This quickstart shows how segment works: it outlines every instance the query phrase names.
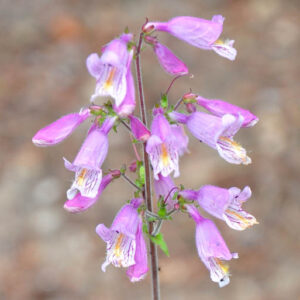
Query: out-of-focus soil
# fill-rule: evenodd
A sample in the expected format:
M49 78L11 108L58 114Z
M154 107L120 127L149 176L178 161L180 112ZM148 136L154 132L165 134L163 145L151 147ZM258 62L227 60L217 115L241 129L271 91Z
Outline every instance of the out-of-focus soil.
M102 46L120 33L126 26L137 35L145 19L165 21L177 15L190 15L207 18L219 13L226 17L223 36L235 39L238 52L237 61L231 62L211 52L198 49L165 34L159 34L159 38L185 61L194 77L179 78L170 93L170 101L175 103L179 97L190 89L208 98L223 99L252 110L261 120L254 128L242 130L236 137L248 150L253 162L250 166L231 165L222 160L215 151L191 138L189 148L191 153L180 160L181 177L175 181L191 188L197 188L204 184L211 184L225 187L250 185L254 195L244 207L256 216L260 224L241 232L233 231L220 221L216 222L231 250L239 253L240 259L230 262L232 276L230 285L222 289L210 281L208 272L198 258L194 243L194 222L185 216L175 216L174 221L164 224L163 231L170 250L169 259L160 252L160 279L163 299L191 299L213 300L217 299L260 300L299 299L300 292L299 279L300 272L299 215L300 174L299 137L300 112L299 89L300 68L299 2L279 0L183 1L176 0L152 1L120 0L116 1L76 0L47 1L33 0L2 0L0 7L0 139L0 192L1 198L0 221L0 299L18 300L133 299L150 299L150 274L141 283L129 283L124 270L110 267L103 274L100 267L105 255L105 246L93 230L98 223L109 225L121 205L132 196L132 188L120 179L107 188L98 203L83 214L71 215L62 209L66 192L73 175L64 168L62 156L72 161L83 139L89 124L82 125L68 140L55 147L41 149L34 147L30 140L37 130L66 113L76 111L88 103L95 84L85 67L85 59L91 52L99 52ZM154 105L171 80L170 76L164 74L151 51L147 49L143 54L145 92L148 109ZM123 163L130 163L134 157L127 132L120 128L119 134L110 134L110 150L103 169L117 168Z

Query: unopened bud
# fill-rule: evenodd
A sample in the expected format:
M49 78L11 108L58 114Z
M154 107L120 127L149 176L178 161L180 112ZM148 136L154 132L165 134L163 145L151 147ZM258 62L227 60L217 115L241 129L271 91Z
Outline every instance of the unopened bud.
M185 104L187 112L192 113L196 111L196 106L192 103L187 103Z
M121 174L120 170L111 170L110 173L111 174L113 178L118 178L122 175Z
M132 162L131 163L129 167L129 170L132 172L136 172L137 166L137 164L136 160Z

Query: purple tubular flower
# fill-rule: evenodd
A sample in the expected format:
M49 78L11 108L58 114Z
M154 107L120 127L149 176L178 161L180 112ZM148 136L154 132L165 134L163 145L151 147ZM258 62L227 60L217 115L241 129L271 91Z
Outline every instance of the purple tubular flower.
M106 187L114 178L113 174L110 173L102 178L101 183L99 186L97 194L95 197L91 197L82 196L80 192L77 192L75 196L71 199L66 201L63 208L72 213L78 213L86 210L91 206L96 203L102 193L102 192Z
M176 186L170 176L163 177L160 173L158 176L158 180L154 179L154 188L157 199L158 199L162 196L165 200L167 210L169 211L173 209L176 202L172 198L176 190Z
M74 198L78 190L83 197L93 198L97 196L98 191L102 178L102 172L101 167L106 157L108 150L108 141L107 134L112 127L117 117L112 117L105 120L101 128L93 124L73 163L71 163L65 159L65 167L69 170L75 172L75 179L71 187L67 192L67 198L70 200Z
M110 96L114 98L117 106L121 104L126 94L127 88L126 77L130 64L132 58L133 50L128 50L127 45L132 39L132 34L122 34L120 37L113 40L104 47L101 57L99 58L98 54L94 53L89 55L86 62L87 68L89 72L97 81L95 92L91 98L92 103L97 96Z
M36 133L32 139L32 141L36 146L40 146L42 147L55 145L59 143L69 136L78 126L90 116L90 109L82 109L79 113L75 113L69 114L64 116L52 123L41 129Z
M178 122L186 124L188 128L195 137L209 146L217 150L220 156L229 163L238 164L247 164L251 163L251 159L247 155L246 150L239 144L233 140L233 136L241 127L244 121L244 119L242 115L234 116L230 114L225 114L222 118L200 112L195 112L189 115L182 114L174 111L168 114L170 117Z
M189 72L187 67L184 63L184 62L179 59L172 51L165 46L158 42L156 42L153 47L153 49L156 55L161 66L165 71L171 75L175 75L176 76L181 75L185 75Z
M258 121L258 117L253 114L249 111L229 103L221 100L209 99L207 99L199 95L196 99L198 104L213 114L220 117L224 116L226 114L238 115L242 115L244 119L242 126L243 127L251 127L255 125Z
M223 261L227 261L233 258L238 258L238 253L230 253L230 252L226 244L216 226L211 220L203 218L198 211L193 205L186 205L187 210L190 215L196 223L196 232L195 237L196 241L196 245L198 252L200 258L204 264L210 272L211 280L218 283L220 287L223 287L230 283L229 276L229 267Z
M152 122L151 130L152 136L147 140L146 150L149 155L151 163L153 168L154 177L157 181L159 179L158 174L161 173L165 177L169 175L174 170L174 177L179 177L179 170L178 161L180 153L182 153L182 147L176 140L177 136L168 121L164 116L162 111L158 109L154 111L155 116Z
M215 15L211 20L207 20L199 18L187 16L182 16L176 17L172 19L167 22L148 22L144 29L153 28L155 30L168 32L170 34L192 45L202 49L215 51L218 54L231 60L234 60L236 55L236 51L233 47L234 40L225 41L219 40L221 34L223 29L223 23L225 18L220 15Z
M135 264L128 267L127 272L126 272L131 282L135 282L140 280L144 278L148 271L147 249L145 241L143 235L143 231L142 226L143 226L141 218L139 218L138 228L136 234L136 249L134 258Z
M139 229L140 223L141 221L137 210L143 200L140 198L136 198L131 200L130 204L127 204L122 207L116 216L110 228L108 228L103 224L99 224L96 228L96 232L107 244L107 254L105 262L102 265L102 271L105 272L107 266L111 263L117 267L129 267L141 262L135 261L137 242L139 242L138 248L139 246L138 261L144 253L141 254L141 240L137 241L137 236L141 239L141 233ZM138 278L134 277L134 281ZM135 277L137 275L133 272Z
M145 126L137 117L133 116L129 116L130 121L130 125L132 132L132 133L136 139L141 141L146 142L149 138L151 134L151 133Z
M258 223L255 217L243 210L242 207L243 202L247 201L251 196L251 191L250 187L246 186L242 191L238 188L234 187L228 189L222 188L215 186L209 185L205 185L197 191L189 190L185 190L179 193L182 197L192 200L197 200L199 204L205 211L214 216L225 221L230 228L237 230L243 230Z

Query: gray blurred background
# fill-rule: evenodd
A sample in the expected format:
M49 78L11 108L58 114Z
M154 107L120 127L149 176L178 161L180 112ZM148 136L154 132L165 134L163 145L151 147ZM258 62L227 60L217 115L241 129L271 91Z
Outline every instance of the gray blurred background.
M200 299L204 300L227 299L251 300L300 299L299 273L299 192L299 125L300 121L299 56L300 41L299 30L299 1L269 0L236 0L228 1L214 0L190 1L168 0L160 1L48 0L2 0L0 4L0 112L1 116L0 181L1 208L0 213L0 299L18 300L137 299L150 299L150 275L142 282L130 284L124 270L110 267L103 274L100 268L105 256L105 245L95 233L94 228L99 222L109 225L121 205L132 196L132 188L120 179L108 187L98 203L83 214L72 215L63 210L65 192L72 180L72 174L64 169L62 157L72 160L83 140L88 124L83 125L68 140L53 148L35 148L30 141L37 130L65 114L76 111L87 104L96 84L85 68L85 60L88 54L100 51L100 47L118 35L126 26L137 35L145 19L165 21L177 15L190 15L209 19L215 14L222 14L226 19L222 37L235 39L238 55L235 62L231 62L212 52L200 50L165 34L159 34L160 39L185 61L195 78L180 78L170 92L170 101L175 103L179 97L190 89L206 97L226 100L249 109L259 116L260 121L254 128L241 130L236 139L247 148L253 161L250 166L237 166L226 163L213 150L191 138L189 146L191 153L180 160L181 177L175 181L191 188L197 188L204 184L212 184L225 187L250 185L254 194L245 207L261 223L243 232L233 231L220 221L216 222L231 250L239 253L240 259L230 263L232 277L230 285L222 289L210 281L208 272L198 258L194 243L194 225L192 220L180 215L174 217L174 221L163 225L163 231L170 250L170 259L159 251L162 299ZM148 109L158 100L161 92L166 90L171 78L161 70L152 52L148 48L143 54L144 83ZM117 168L123 163L130 163L134 157L127 132L120 128L120 135L110 134L110 151L103 168Z

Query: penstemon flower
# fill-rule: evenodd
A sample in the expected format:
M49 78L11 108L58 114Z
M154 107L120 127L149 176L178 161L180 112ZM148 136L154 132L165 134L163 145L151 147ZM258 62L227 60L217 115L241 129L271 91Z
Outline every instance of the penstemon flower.
M96 78L97 82L95 92L91 98L92 103L98 96L110 96L115 99L116 105L120 106L126 94L127 88L126 76L129 71L133 54L133 50L128 50L128 43L130 43L132 39L132 34L122 34L120 37L113 40L107 45L103 49L101 57L99 58L98 54L94 53L88 56L86 63L87 68L91 75Z
M154 177L156 179L158 179L158 174L160 173L164 176L168 176L174 170L174 177L179 177L179 166L178 164L179 156L185 151L182 149L183 145L178 143L177 138L179 134L181 139L185 138L178 132L177 128L172 127L164 116L162 109L154 109L154 118L152 122L151 131L151 136L148 140L146 150L149 155L153 169Z
M188 213L196 223L196 246L200 258L210 273L211 279L222 287L229 283L229 270L226 262L239 256L235 253L231 253L214 223L200 214L198 208L226 222L229 227L241 231L257 223L255 217L243 210L242 205L251 195L251 189L247 185L242 191L234 186L228 189L206 184L196 191L174 183L173 178L179 176L179 157L189 152L188 147L189 139L184 130L184 125L199 140L217 151L222 158L230 163L247 165L252 161L247 155L246 150L233 139L241 127L251 127L258 121L257 117L247 110L221 100L207 99L190 91L184 94L176 104L169 102L169 92L175 81L181 76L188 74L188 69L184 62L175 55L172 50L159 42L157 37L152 34L158 31L164 31L198 48L214 51L221 56L234 60L236 55L233 40L220 40L223 29L224 16L216 15L210 20L186 16L175 17L167 22L146 22L142 27L138 42L134 41L134 35L127 31L104 46L100 57L95 52L88 56L86 63L88 71L96 80L95 92L90 97L91 104L79 112L66 115L38 131L32 139L35 146L52 146L64 140L82 123L89 118L92 124L80 149L72 163L64 159L66 168L76 174L74 180L67 192L67 200L64 204L64 209L72 213L83 212L96 203L104 191L112 181L121 177L135 189L132 200L123 205L115 217L110 228L100 223L96 228L97 233L107 245L106 259L101 267L104 272L109 264L127 269L126 274L132 283L144 278L148 271L147 247L144 237L149 239L149 252L151 264L153 299L159 299L157 245L169 256L169 251L161 231L163 222L172 220L174 213ZM144 42L152 48L163 70L174 77L153 110L150 131L147 122L147 109L143 91L141 64L140 60ZM118 169L103 170L103 164L108 154L109 143L108 134L112 131L118 133L119 126L123 126L129 130L135 159L128 166L124 164ZM140 117L136 116L135 82L139 93ZM93 104L97 97L114 98L114 102L107 98L101 106ZM153 210L151 180L154 184L153 191L156 197L157 210ZM131 65L134 60L136 65L136 81L131 71ZM186 112L176 112L183 102ZM197 111L198 106L206 109L208 113Z
M102 265L102 271L105 272L108 265L112 264L116 267L128 267L140 264L135 268L138 269L141 265L141 258L145 258L145 248L142 240L143 238L141 228L141 221L137 210L142 202L142 198L136 198L131 200L130 204L127 204L123 206L116 216L110 228L108 228L103 224L99 224L96 228L97 233L107 244L107 254L105 262ZM131 269L129 273L133 281L139 280L147 271L145 267L144 272L138 272L141 270L136 270ZM136 255L138 256L135 262ZM138 273L144 273L142 274L136 274Z
M210 272L211 280L218 283L220 287L223 287L230 283L229 276L229 266L222 261L228 261L234 258L238 258L238 253L231 253L228 248L220 233L215 225L212 221L201 216L197 209L192 205L186 205L186 208L191 217L193 218L196 224L196 232L195 236L198 253L200 258L204 264Z
M206 20L204 19L186 16L175 17L167 22L151 22L147 23L144 27L144 31L151 30L164 31L194 46L207 50L212 50L220 55L234 61L237 51L233 47L234 40L228 40L224 41L219 38L222 32L223 28L223 23L225 18L220 15L216 15L210 20Z
M188 115L183 114L176 112L171 112L169 115L172 119L185 124L193 135L202 142L206 143L209 146L217 150L220 156L228 162L235 164L247 164L251 163L251 159L247 155L246 150L239 144L233 140L233 137L242 126L244 119L241 115L236 116L229 114L224 115L222 118L197 111Z
M69 170L75 172L75 179L71 187L67 192L68 199L73 199L76 194L79 191L82 196L90 198L96 197L102 178L102 171L101 167L106 157L108 150L108 141L107 134L112 127L117 117L112 118L107 118L104 122L101 128L97 125L93 125L79 151L75 159L72 163L65 159L65 167Z
M206 211L210 214L216 217L225 221L230 228L237 230L243 230L257 223L256 218L242 209L243 202L247 201L251 196L251 190L247 185L242 191L235 187L228 189L221 188L216 186L207 185L202 187L197 191L189 190L180 191L180 194L185 198L198 201L199 205Z
M32 142L37 146L42 146L42 147L55 145L59 143L69 136L76 128L90 116L90 109L82 109L79 113L75 113L69 114L64 116L52 123L41 129L36 133L32 139Z

